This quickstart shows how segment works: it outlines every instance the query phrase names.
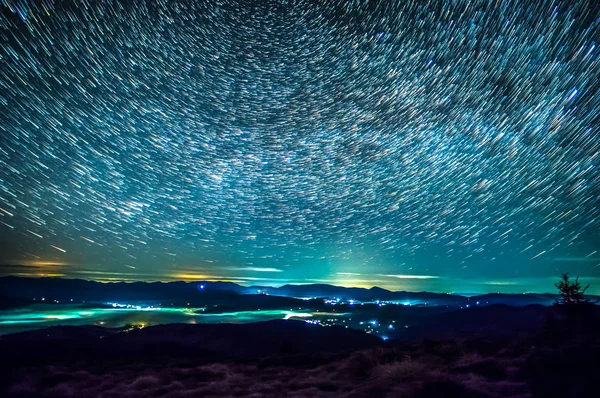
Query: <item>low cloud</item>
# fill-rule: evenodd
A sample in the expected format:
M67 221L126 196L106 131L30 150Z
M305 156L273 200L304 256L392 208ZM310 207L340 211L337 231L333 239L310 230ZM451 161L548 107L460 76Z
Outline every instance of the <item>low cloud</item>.
M441 278L439 276L427 275L418 275L398 274L380 274L380 276L391 277L389 278L408 279L437 279Z
M483 284L488 285L502 286L511 285L517 285L520 283L517 281L484 281Z
M263 272L283 272L283 270L275 268L252 267L237 267L235 268L231 268L231 270L240 271Z

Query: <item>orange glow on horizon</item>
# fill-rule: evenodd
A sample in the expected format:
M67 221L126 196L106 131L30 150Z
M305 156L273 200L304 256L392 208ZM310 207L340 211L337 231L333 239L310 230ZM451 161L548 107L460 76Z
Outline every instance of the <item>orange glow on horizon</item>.
M70 266L71 264L66 262L54 261L32 260L19 260L11 262L15 264L19 265L35 267L48 267L53 266L51 267L58 266L56 267L65 266Z
M231 279L213 275L200 274L192 273L176 273L178 274L169 275L165 277L169 280L176 280L199 281L215 281L230 282L234 282Z

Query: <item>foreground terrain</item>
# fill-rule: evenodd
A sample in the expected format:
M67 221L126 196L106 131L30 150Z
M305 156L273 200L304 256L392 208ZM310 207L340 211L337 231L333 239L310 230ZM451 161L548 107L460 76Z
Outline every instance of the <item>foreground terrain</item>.
M595 308L592 313L574 320L563 316L549 316L537 330L518 337L457 334L451 339L401 341L384 341L374 336L341 327L321 327L297 321L274 321L240 325L168 325L121 331L95 327L60 327L4 336L0 340L0 349L3 353L0 396L17 397L294 397L578 397L596 396L598 385L594 380L600 369L600 344ZM482 315L482 324L489 321Z

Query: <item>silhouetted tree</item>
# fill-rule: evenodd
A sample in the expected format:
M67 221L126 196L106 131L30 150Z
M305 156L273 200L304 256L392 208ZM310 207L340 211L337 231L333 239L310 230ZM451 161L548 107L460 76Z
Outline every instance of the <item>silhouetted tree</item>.
M561 280L555 284L555 285L559 291L560 297L555 304L560 305L574 305L589 304L590 300L584 297L585 291L589 288L589 284L584 287L580 284L577 277L574 281L570 280L568 273L561 273Z

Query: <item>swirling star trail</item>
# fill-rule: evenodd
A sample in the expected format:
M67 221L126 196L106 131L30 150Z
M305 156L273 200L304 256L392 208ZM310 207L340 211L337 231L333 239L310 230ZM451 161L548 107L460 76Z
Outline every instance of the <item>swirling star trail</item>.
M5 273L55 272L96 278L205 277L259 280L331 281L334 274L341 284L379 284L387 278L401 284L406 279L522 277L554 276L559 268L599 277L600 198L600 4L596 1L447 0L443 1L242 1L102 1L2 0L0 20L0 235Z

